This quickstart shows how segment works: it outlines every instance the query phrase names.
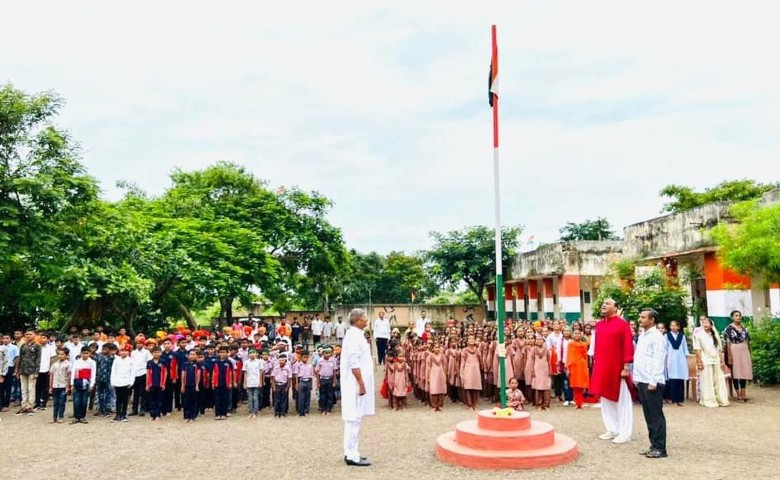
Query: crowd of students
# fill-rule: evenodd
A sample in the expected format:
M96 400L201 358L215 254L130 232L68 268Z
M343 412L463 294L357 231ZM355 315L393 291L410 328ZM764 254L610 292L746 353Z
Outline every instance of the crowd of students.
M3 335L0 350L0 399L5 413L15 401L20 406L14 415L33 415L53 403L51 423L63 423L68 394L73 398L72 423L87 423L87 411L98 417L109 417L115 422L126 422L130 416L149 416L153 422L181 410L187 423L210 411L218 421L238 412L239 404L244 403L250 419L266 408L273 411L275 417L285 417L291 409L300 417L310 413L313 392L321 415L330 415L338 398L340 343L344 328L316 328L311 340L328 341L336 334L334 344L302 344L302 329L291 335L298 322L277 324L250 323L233 325L221 332L178 330L172 333L158 332L152 339L141 334L131 338L123 328L115 334L102 330L75 332L64 342L57 335L31 331ZM476 410L481 399L496 403L500 395L499 352L496 325L486 322L466 324L449 319L444 327L436 331L424 316L403 334L380 317L371 330L390 331L389 339L383 338L376 359L385 372L381 391L393 411L406 408L409 394L435 411L443 410L446 398ZM521 411L529 403L542 410L550 408L553 397L564 406L582 407L587 403L598 403L598 398L588 393L592 362L593 323L544 320L507 322L504 332L508 406ZM702 317L692 336L699 382L696 394L701 404L709 407L729 405L726 377L731 374L738 399L746 402L745 383L752 378L747 331L742 325L740 312L735 311L722 338L708 318ZM688 343L679 322L658 325L667 340L665 401L682 406L685 400L685 384L689 380ZM635 339L642 332L631 322ZM365 339L372 341L369 330Z

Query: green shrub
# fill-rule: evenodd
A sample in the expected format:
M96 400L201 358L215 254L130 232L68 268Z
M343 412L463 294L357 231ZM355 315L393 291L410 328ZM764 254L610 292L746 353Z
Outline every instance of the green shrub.
M773 384L780 384L780 321L770 321L757 322L755 325L749 325L749 329L751 337L750 344L754 376L754 381L758 384L768 385Z

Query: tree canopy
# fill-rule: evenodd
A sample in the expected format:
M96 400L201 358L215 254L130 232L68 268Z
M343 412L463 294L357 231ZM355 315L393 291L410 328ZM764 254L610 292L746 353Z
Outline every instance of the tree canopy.
M602 217L592 220L586 220L580 223L568 222L559 230L560 237L560 241L581 241L586 240L590 241L613 240L619 240L620 238L613 230L608 220Z
M432 273L442 284L455 288L464 283L471 292L479 299L486 311L484 296L486 285L495 279L495 230L485 226L475 226L444 233L434 232L430 234L434 241L434 246L425 254ZM502 263L507 268L518 249L522 227L505 227L502 231Z
M759 207L756 200L735 205L731 210L738 223L735 225L722 223L714 228L711 233L719 246L718 254L722 262L731 269L741 273L756 276L770 282L780 282L780 203Z
M780 182L776 182L764 184L750 179L725 181L713 187L707 188L702 192L697 192L692 187L672 184L665 187L660 191L660 196L669 198L672 200L665 204L660 212L676 213L686 211L701 206L718 202L737 202L755 199L769 191L780 188Z

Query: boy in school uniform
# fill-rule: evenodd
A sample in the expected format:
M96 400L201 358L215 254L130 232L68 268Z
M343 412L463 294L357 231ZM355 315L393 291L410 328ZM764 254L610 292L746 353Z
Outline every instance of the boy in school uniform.
M263 382L264 361L257 357L257 350L251 349L249 352L249 356L243 366L243 384L248 396L249 412L249 418L256 418L260 405L260 392Z
M86 419L88 400L89 395L94 389L96 378L96 366L95 361L90 358L90 347L84 346L81 350L81 357L74 362L71 371L71 388L73 392L74 418L71 424L84 423L88 423Z
M71 366L67 349L63 348L57 351L58 357L57 361L52 363L49 374L49 392L52 396L53 400L53 419L48 423L63 423L64 414L67 400L67 394L70 390Z
M270 358L269 352L267 349L262 351L263 369L263 381L261 391L260 405L259 410L266 408L271 407L271 392L272 388L271 375L274 365Z
M234 375L234 368L233 364L228 357L229 351L228 347L222 346L219 350L219 359L214 362L211 374L211 381L214 399L215 420L223 420L227 418L229 407L230 409L230 392L234 386L235 382Z
M243 361L238 354L240 348L234 344L230 346L229 360L233 366L233 369L235 382L230 393L230 408L229 413L236 413L241 396L240 386L243 386L242 376L243 370Z
M168 374L165 387L163 394L161 408L161 415L166 416L171 414L173 410L174 390L174 384L178 382L178 370L179 372L178 360L174 353L172 340L166 338L162 343L162 351L161 360L166 366L168 370Z
M152 421L158 421L162 415L163 401L163 396L168 380L168 367L162 360L162 350L158 347L154 347L151 352L153 357L147 364L146 385L148 408Z
M215 353L215 349L214 344L210 343L206 345L203 363L207 374L208 382L207 382L203 392L203 403L201 409L214 409L214 391L211 380L214 366L217 360Z
M309 351L301 352L300 360L297 365L296 385L298 392L296 403L296 409L299 416L304 416L309 413L314 373L314 368L309 362Z
M323 356L319 361L315 370L319 392L319 408L322 415L330 415L333 407L334 376L337 370L336 360L332 356L333 350L329 347L324 347L322 352Z
M187 337L179 338L177 342L177 347L173 353L173 355L176 360L177 371L176 372L176 377L173 381L173 388L174 408L178 411L182 410L181 385L181 373L185 364L186 364L188 360ZM171 371L173 377L173 370L172 372Z
M111 354L111 347L109 343L104 343L101 348L102 352L94 357L96 365L96 386L98 405L97 411L93 413L93 416L111 416L110 396L111 384L110 385L111 373L114 358Z
M198 417L198 395L200 390L202 370L198 364L198 352L192 350L187 353L187 360L183 365L180 374L180 382L181 404L183 408L183 416L186 423L191 423Z
M210 371L205 364L205 355L203 351L197 350L196 361L200 374L200 388L196 396L197 396L198 410L200 415L205 415L206 391L210 389L211 384L210 379Z
M278 356L278 363L273 369L271 375L271 379L273 383L274 409L275 418L280 418L287 415L289 398L289 392L292 381L292 373L290 368L287 364L287 355L283 353Z

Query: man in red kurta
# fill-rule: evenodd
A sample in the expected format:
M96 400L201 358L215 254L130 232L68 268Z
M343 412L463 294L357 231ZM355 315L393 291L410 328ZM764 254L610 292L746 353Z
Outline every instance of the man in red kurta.
M613 299L606 299L601 306L602 320L596 323L593 339L593 353L594 359L593 372L589 387L589 393L601 396L602 418L607 431L599 437L605 440L611 440L615 443L625 443L631 440L633 421L632 399L627 382L629 378L629 367L633 360L634 348L632 335L629 324L617 314L617 305Z

